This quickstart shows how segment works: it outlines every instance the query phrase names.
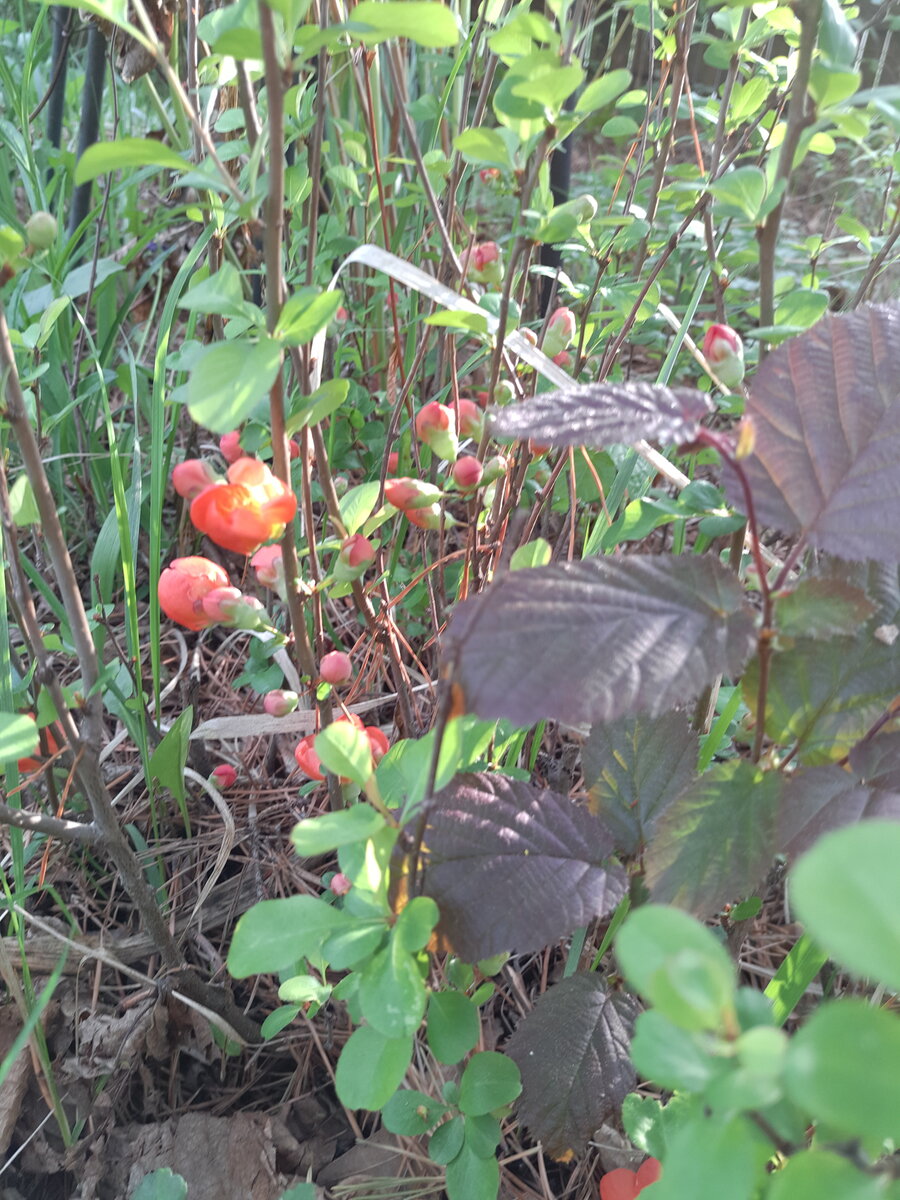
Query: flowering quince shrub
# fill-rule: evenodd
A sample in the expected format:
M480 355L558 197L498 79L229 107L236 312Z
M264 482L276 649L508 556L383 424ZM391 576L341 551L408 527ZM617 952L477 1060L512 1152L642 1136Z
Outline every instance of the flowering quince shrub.
M193 524L219 546L243 555L250 555L264 543L282 536L287 523L294 518L297 508L296 497L288 486L274 476L266 464L250 457L240 457L227 468L227 483L211 485L198 493L191 502L190 513Z

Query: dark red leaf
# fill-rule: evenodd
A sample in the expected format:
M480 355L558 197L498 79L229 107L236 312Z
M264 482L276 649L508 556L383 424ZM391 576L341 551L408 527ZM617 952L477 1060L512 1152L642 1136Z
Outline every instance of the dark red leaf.
M516 952L537 950L614 909L628 888L624 869L609 858L613 850L610 837L596 817L566 797L534 785L493 774L462 774L438 794L429 813L423 845L422 892L437 901L441 916L437 932L463 960L471 963L506 950Z
M637 1080L629 1055L630 1038L639 1007L634 997L619 992L607 993L603 978L595 973L578 973L559 982L541 997L532 1012L520 1023L505 1050L519 1066L523 1086L518 1115L550 1154L561 1159L569 1151L581 1151L596 1130L620 1105Z
M900 790L868 786L859 782L841 768L833 765L812 768L798 772L787 783L783 798L779 827L779 841L781 850L793 857L802 853L827 832L869 818L900 820Z
M491 411L491 431L497 436L521 439L532 438L541 443L557 446L586 446L598 448L645 439L673 444L691 441L696 437L702 419L714 410L712 403L705 393L689 388L672 388L650 383L594 383L540 394L522 403Z
M805 532L813 544L845 559L900 562L900 340L900 305L867 306L848 315L827 315L815 327L783 344L766 358L751 384L746 412L755 427L755 448L745 464L760 524L789 533ZM735 475L727 471L727 489L731 502L743 512L745 501Z
M468 710L487 718L506 718L524 727L546 717L574 724L603 721L642 711L655 715L688 701L719 675L732 675L744 664L754 645L754 614L745 601L738 579L715 559L687 556L636 556L595 559L507 573L481 594L457 606L445 640Z

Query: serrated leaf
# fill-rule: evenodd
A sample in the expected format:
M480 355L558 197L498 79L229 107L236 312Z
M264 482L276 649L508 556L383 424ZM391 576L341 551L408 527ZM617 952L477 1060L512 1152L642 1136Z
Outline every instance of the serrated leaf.
M608 993L602 975L579 973L566 978L547 991L520 1024L507 1045L507 1054L518 1063L522 1076L523 1091L518 1108L520 1117L549 1154L560 1159L569 1151L581 1152L598 1127L614 1113L637 1080L629 1055L630 1038L639 1008L635 1000L623 992Z
M896 870L900 855L900 823L877 821L864 823L827 836L797 862L790 875L790 899L809 934L837 961L859 977L871 979L900 992L900 873Z
M813 328L770 353L753 379L746 411L755 428L754 452L744 463L760 523L787 533L804 533L813 544L849 560L873 559L885 563L900 562L900 473L895 469L900 453L900 306L868 306L846 315L827 315ZM733 472L725 471L729 499L741 510L745 502Z
M491 430L497 436L521 439L532 438L543 444L603 448L615 444L636 442L642 438L674 444L690 441L696 436L701 420L713 410L712 402L705 393L689 388L673 388L651 383L599 383L578 386L540 394L520 404L492 410L490 417Z
M766 875L778 850L777 818L785 780L776 772L764 773L745 760L733 760L715 765L679 796L660 819L644 857L647 881L655 901L674 904L703 916L714 912L727 901L750 894Z
M861 784L850 774L837 766L821 766L799 771L786 781L779 826L779 849L793 857L808 849L824 834L847 825L854 825L863 819L880 818L900 820L900 789L890 790Z
M594 725L583 749L583 771L592 811L598 815L612 835L617 852L635 856L649 839L658 820L679 793L689 785L696 771L699 740L683 713L671 712L656 718L628 717L606 724Z
M636 556L595 559L507 573L481 594L457 606L444 641L468 710L484 717L504 717L523 727L547 717L572 724L605 721L642 711L655 715L688 701L719 675L736 675L754 645L754 618L735 576L714 559L694 557Z
M862 736L896 694L900 668L900 640L886 645L867 627L858 638L835 638L825 641L798 639L790 649L774 653L770 662L765 715L766 735L779 746L797 744L799 761L812 765L840 758ZM758 721L758 659L753 658L742 681L745 702Z
M563 796L527 783L485 773L460 776L435 798L425 832L422 891L437 902L441 915L437 932L464 961L474 962L500 952L536 950L615 908L628 889L622 866L607 861L612 846L608 835L596 818Z
M833 577L816 575L802 578L791 592L777 596L775 600L775 623L779 632L794 637L827 638L855 633L875 611L875 605L861 589Z

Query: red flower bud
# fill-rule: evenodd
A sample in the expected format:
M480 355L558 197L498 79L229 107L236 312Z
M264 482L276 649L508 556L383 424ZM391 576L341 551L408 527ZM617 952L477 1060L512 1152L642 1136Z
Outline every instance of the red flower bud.
M291 461L298 459L301 453L301 445L294 439L290 439L288 445L289 457Z
M738 334L729 326L721 324L714 324L709 327L703 341L703 355L722 384L735 389L743 381L745 369L743 344Z
M477 404L469 399L460 399L458 403L459 421L459 432L461 437L480 441L484 426L484 414Z
M571 345L577 329L577 320L571 309L560 307L555 310L549 320L542 347L544 353L549 357L554 358Z
M393 451L388 454L387 470L388 474L393 474L398 469L399 463L399 452Z
M274 717L282 717L288 715L296 710L299 704L299 695L295 692L282 689L277 689L267 692L263 699L263 708L266 713Z
M332 651L323 656L319 664L320 677L326 682L333 685L339 685L347 682L352 678L353 670L351 658L343 651Z
M250 564L256 572L258 582L263 586L275 590L281 595L284 591L284 578L283 553L280 545L274 544L259 549L250 559Z
M467 455L459 458L454 465L452 475L454 481L461 490L468 491L477 487L481 480L484 472L482 464L476 457Z
M231 764L225 763L221 763L212 770L211 778L219 788L224 790L233 786L237 779L238 775L237 771Z
M263 605L256 597L244 596L236 587L225 586L211 590L203 598L202 603L204 611L216 622L235 628L249 630L258 629L268 624L268 616Z
M412 509L432 505L442 498L442 494L436 486L407 477L400 477L393 479L387 480L385 484L385 499L393 506L407 513Z
M240 431L236 430L222 435L219 442L219 449L228 464L232 464L245 455L240 445Z
M310 734L303 738L295 748L294 755L300 769L312 779L320 781L324 779L319 758L314 749L315 734ZM364 730L372 752L373 764L377 764L390 748L390 744L381 730L373 726L365 726L359 717L354 714L350 716L343 716L337 719L343 722L348 721L357 728Z
M352 882L344 873L338 872L332 876L329 884L329 888L335 895L340 896L346 895L352 888Z
M642 1190L661 1178L661 1165L657 1159L652 1157L645 1160L636 1173L623 1167L604 1174L600 1182L600 1200L634 1200Z
M167 617L192 630L201 630L215 623L216 618L208 614L203 607L203 598L218 588L230 586L228 576L220 566L203 557L193 556L175 559L165 569L158 580L158 595L160 606Z
M228 468L228 483L208 488L193 500L190 511L193 524L220 546L241 554L251 554L265 542L281 536L287 523L296 513L297 503L295 495L282 481L276 478L265 464L253 458L241 457Z
M369 539L358 533L349 537L343 542L334 567L333 573L336 580L343 582L350 582L361 577L374 561L375 557L375 549Z
M206 488L219 483L225 483L222 478L207 461L200 459L188 459L174 466L172 473L172 480L175 491L180 496L191 501L201 494Z
M415 421L415 425L417 436L441 458L449 461L455 458L458 452L458 442L456 428L456 416L453 409L436 401L430 401L420 410Z
M493 184L500 181L501 177L501 170L497 167L485 167L480 170L479 174L482 181L487 184Z
M503 269L500 249L496 242L490 242L474 244L470 252L465 252L462 256L462 264L464 268L468 268L468 276L476 282L498 286L502 280Z

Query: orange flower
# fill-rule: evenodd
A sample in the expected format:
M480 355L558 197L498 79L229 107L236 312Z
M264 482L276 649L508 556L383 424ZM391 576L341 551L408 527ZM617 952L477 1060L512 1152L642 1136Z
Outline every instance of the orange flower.
M651 1157L646 1159L636 1173L625 1168L619 1168L605 1174L600 1182L600 1200L635 1200L642 1190L661 1178L661 1165L658 1159Z
M320 760L314 749L315 734L310 734L303 738L295 748L294 755L299 767L309 778L319 781L324 780ZM372 753L373 765L377 765L391 747L387 738L379 728L372 726L365 726L359 717L354 714L348 717L341 717L337 720L344 722L348 721L357 728L363 729L369 741Z
M40 732L41 736L37 751L41 757L30 756L19 759L17 764L19 773L23 775L31 773L40 769L46 760L43 756L45 753L51 756L55 755L60 748L56 734L60 732L54 722L43 728ZM35 718L33 712L25 715Z
M250 554L265 542L281 536L287 523L293 518L297 507L295 494L260 461L249 457L241 457L227 469L228 483L208 488L192 501L191 518L196 527L220 546L241 554Z
M220 566L203 557L192 556L173 560L161 575L158 584L158 595L160 606L168 617L191 630L201 630L217 622L216 618L204 610L203 600L211 591L230 585L228 575ZM224 490L213 486L210 491Z

